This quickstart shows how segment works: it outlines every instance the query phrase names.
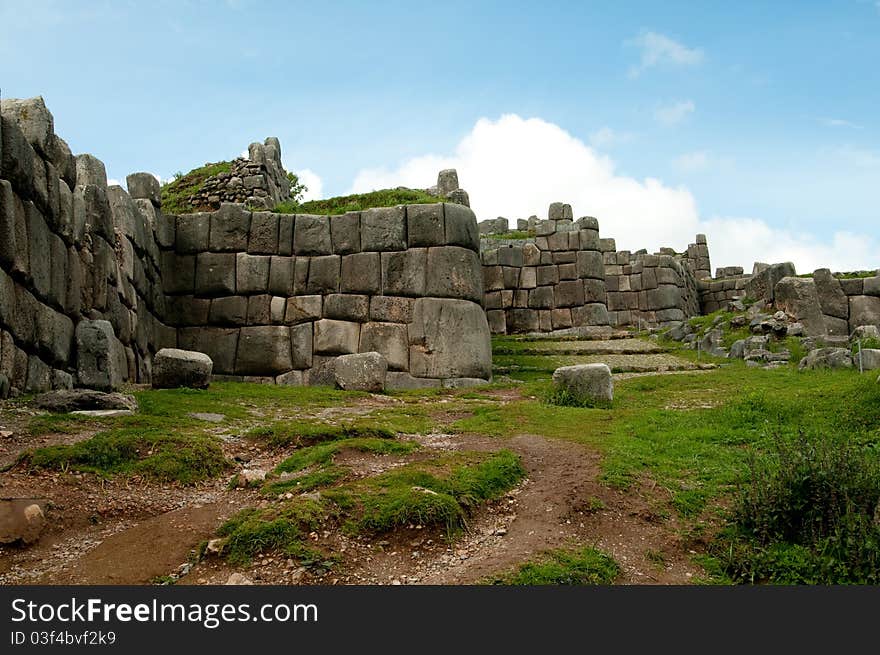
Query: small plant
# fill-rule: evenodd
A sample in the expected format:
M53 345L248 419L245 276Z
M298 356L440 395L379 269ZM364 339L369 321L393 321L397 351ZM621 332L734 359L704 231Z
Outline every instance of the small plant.
M520 565L517 570L491 578L488 583L498 585L534 586L539 585L609 585L620 575L620 567L612 557L594 548L587 547L575 551L557 550L549 551L535 560Z
M543 399L546 404L559 406L579 408L611 409L612 405L611 401L576 396L568 390L558 386L554 385L547 393Z

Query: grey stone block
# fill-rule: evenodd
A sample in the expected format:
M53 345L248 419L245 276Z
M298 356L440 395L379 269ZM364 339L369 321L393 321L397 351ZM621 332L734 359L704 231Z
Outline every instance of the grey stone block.
M482 302L483 293L481 267L478 255L471 250L453 246L444 246L428 249L426 285L425 291L426 295L434 297L448 297L472 300L478 303Z
M279 215L271 212L254 212L251 217L250 233L248 239L247 252L253 254L274 255L278 253L279 233Z
M807 335L814 336L825 334L825 322L819 302L816 285L813 279L790 277L785 277L776 284L774 292L775 303L776 307L790 315L803 324Z
M293 246L294 226L295 216L291 214L278 214L279 225L278 248L278 254L284 256L288 256L293 254Z
M270 266L271 260L270 256L252 255L244 253L236 253L236 293L243 295L259 293L264 293L268 290Z
M585 300L583 283L579 280L566 280L559 283L554 290L554 307L573 307L583 305Z
M863 291L864 295L880 297L880 277L874 277L863 278Z
M103 189L107 189L107 178L105 166L99 159L90 154L81 154L76 156L76 179L77 185L94 185Z
M444 210L446 241L447 245L455 245L471 249L475 252L479 252L479 234L475 215L469 208L459 204L445 203Z
M265 325L273 321L272 311L273 307L273 303L277 298L267 294L252 295L246 298L247 308L246 325ZM285 302L285 309L281 309L282 315L280 322L284 322L283 314L286 308L286 299Z
M417 377L449 378L454 377L471 377L487 379L491 378L491 357L490 334L485 314L479 305L464 300L450 299L418 298L415 303L412 323L409 327L410 357L410 372Z
M551 309L555 307L554 286L540 286L529 291L528 307L532 309Z
M329 355L334 355L356 353L358 349L360 332L360 323L328 319L323 319L314 323L314 354Z
M402 323L409 323L412 321L414 302L413 298L389 296L372 296L370 303L370 317L372 321Z
M20 129L23 136L35 150L48 158L52 150L51 145L55 137L54 132L54 120L52 115L46 107L42 96L24 99L8 98L0 101L3 117L7 120L14 123Z
M872 296L863 295L850 297L850 306L849 325L851 333L858 327L866 325L871 325L880 326L880 298Z
M363 251L398 251L407 249L406 232L406 218L404 206L396 207L371 208L361 213L361 245Z
M382 288L384 294L419 297L425 295L428 248L415 248L399 252L382 253L381 261L382 269Z
M338 255L328 255L326 256L312 257L309 266L309 271L308 282L306 291L310 294L321 294L338 293L340 286L340 267L341 257Z
M611 371L607 364L595 363L557 368L553 375L553 383L557 389L564 392L574 401L589 405L593 404L604 405L610 404L613 399L613 385Z
M119 352L121 345L115 336L110 322L105 320L81 320L76 327L76 361L78 382L82 386L103 391L115 391L122 384L123 372L120 362Z
M195 293L199 295L234 295L236 291L236 253L201 253L197 255Z
M12 186L8 180L0 179L0 265L10 270L25 273L28 269L28 261L26 222L23 205L13 192Z
M441 385L441 380L437 379L415 377L406 372L387 371L386 380L386 389L393 390L412 390L432 388L439 388Z
M410 205L406 206L407 229L407 239L409 247L420 247L441 246L446 243L445 231L444 204L430 204Z
M305 369L311 367L313 363L313 323L301 323L290 328L291 353L291 364L294 369Z
M482 268L484 291L487 292L496 291L504 288L505 284L504 283L503 270L501 266L492 266L484 265Z
M388 365L384 357L378 352L361 353L344 355L337 358L334 368L334 377L337 386L344 390L366 391L376 393L381 392L384 388Z
M582 278L599 279L604 279L605 275L605 270L601 253L592 250L588 251L582 250L577 252L576 259L576 263L578 276Z
M289 256L271 256L270 263L268 289L270 293L282 296L290 296L294 295L294 258Z
M173 252L163 252L162 257L162 281L164 293L173 294L193 294L195 287L196 256L192 255L178 255Z
M202 327L191 327L178 330L178 339L180 348L204 353L210 357L213 363L213 373L231 375L235 373L235 362L239 333L239 329Z
M522 267L524 264L524 254L522 248L513 246L498 247L498 263L503 266Z
M273 376L283 373L292 369L292 358L290 332L289 328L281 326L255 326L241 328L238 344L235 367L235 375Z
M195 254L209 250L210 213L195 213L178 216L176 221L175 238L175 249L178 253L187 254Z
M830 270L826 268L814 271L813 278L819 303L823 313L830 316L845 320L848 319L849 307L848 299L842 288L840 281L833 277Z
M132 198L145 199L149 201L154 207L159 207L161 203L161 190L159 182L152 174L145 172L130 173L126 178L126 184L129 194Z
M28 357L27 381L24 390L27 393L43 393L51 390L52 372L51 367L36 356L33 355Z
M153 357L152 376L152 386L157 389L186 387L200 389L208 389L213 371L213 363L210 357L205 353L166 348L158 351Z
M320 319L322 315L322 309L323 297L320 295L309 295L305 296L296 296L288 299L285 314L285 321L289 326L308 321L314 321Z
M506 334L507 330L505 311L501 310L487 310L486 312L487 320L491 334Z
M343 256L341 262L341 291L345 293L356 293L377 294L381 292L381 255L377 252L369 252L367 253L356 253Z
M323 310L323 314L325 318L364 322L368 321L369 315L369 296L365 295L343 294L330 294L324 297Z
M537 267L536 274L537 286L556 285L559 281L559 276L558 267L554 265L545 265Z
M676 285L662 284L656 288L647 291L647 308L652 310L667 309L677 307L681 301L681 292Z
M800 362L798 366L799 370L838 369L847 369L853 367L853 361L849 349L845 348L830 347L811 350Z
M317 256L331 254L332 247L329 216L298 214L295 219L294 228L294 254L299 255Z
M393 370L407 370L409 366L409 355L408 332L406 325L395 323L369 322L362 326L360 336L359 352L366 352L374 351L380 353L387 361L389 368Z
M214 298L211 302L209 313L209 323L216 325L230 325L241 326L247 324L248 310L248 298L241 296L227 296L229 297Z
M219 210L211 214L209 244L210 250L217 252L242 252L247 250L251 223L251 213L245 209L243 205L228 203L222 203Z
M360 212L349 212L339 216L332 216L329 218L332 246L333 254L347 255L353 253L357 253L361 251L361 243Z

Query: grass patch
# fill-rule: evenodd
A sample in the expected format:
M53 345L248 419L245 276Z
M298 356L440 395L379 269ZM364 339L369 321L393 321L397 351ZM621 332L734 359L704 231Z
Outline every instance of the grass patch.
M263 493L270 496L275 496L289 492L306 493L321 488L330 486L346 476L349 472L344 468L331 465L327 465L301 476L267 483L262 488Z
M307 544L308 533L319 528L325 512L319 502L302 498L298 502L260 510L252 508L243 510L226 522L217 533L226 539L222 552L232 564L247 564L257 555L271 551L278 551L287 556L297 558L302 563L320 561L325 559L322 555Z
M302 421L285 422L264 426L260 426L249 431L246 436L250 438L264 440L271 446L293 446L298 447L311 446L315 444L343 439L363 438L392 439L396 438L396 433L388 428L375 426L367 426L348 424L336 426L318 422Z
M370 208L414 204L430 204L444 201L440 198L429 194L422 190L402 188L375 191L361 194L355 194L299 203L288 201L276 206L275 211L281 213L291 213L329 215L338 215L353 211L362 211Z
M523 240L533 238L535 234L527 230L513 230L503 233L494 233L481 236L491 239L500 240Z
M377 454L407 454L419 447L417 443L409 441L398 441L392 438L381 438L360 437L356 438L346 438L329 441L301 449L283 461L274 470L279 473L290 472L296 472L317 464L325 464L331 462L335 454L344 449L350 449Z
M611 585L620 573L620 567L611 556L592 547L586 547L575 551L559 550L550 551L535 560L520 565L515 571L490 578L489 583L499 585L533 586L544 585Z
M555 385L544 395L544 401L546 404L559 406L585 408L603 408L608 409L613 405L610 401L585 397L579 397L573 394L567 389Z
M172 181L161 187L161 200L163 213L172 214L182 214L200 211L205 208L194 207L191 203L192 196L200 191L206 180L220 173L232 171L232 161L220 161L222 162L209 163L195 169L184 175L179 175Z

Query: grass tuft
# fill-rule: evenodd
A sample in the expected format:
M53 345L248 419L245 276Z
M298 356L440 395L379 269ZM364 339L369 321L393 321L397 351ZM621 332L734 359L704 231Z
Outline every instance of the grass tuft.
M515 571L499 575L489 579L489 584L523 586L554 585L611 585L620 573L620 567L611 556L592 547L586 547L575 551L557 550L549 551L535 560L520 565Z

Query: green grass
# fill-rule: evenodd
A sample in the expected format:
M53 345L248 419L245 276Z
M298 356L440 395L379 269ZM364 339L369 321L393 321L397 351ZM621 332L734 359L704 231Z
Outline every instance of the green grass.
M524 240L529 238L533 238L535 234L526 230L511 230L504 233L494 233L482 236L490 239L503 240Z
M223 161L204 165L176 178L172 181L162 186L161 191L162 211L167 214L181 214L204 210L205 208L194 207L191 203L191 197L200 190L207 179L222 172L229 172L232 167L232 161Z
M620 575L620 567L612 557L594 548L586 547L575 551L559 550L550 551L535 559L519 566L515 571L490 578L488 583L498 585L534 586L541 585L610 585Z
M299 560L318 561L325 559L320 553L308 545L307 540L310 532L319 528L324 517L324 510L319 502L307 499L300 499L295 503L289 503L280 507L270 507L262 510L253 508L243 510L226 522L217 533L226 539L221 553L233 564L248 564L254 556L271 551L276 551Z
M348 469L332 465L326 465L304 475L284 480L270 481L263 486L262 491L265 495L272 496L287 493L305 493L329 486L348 475Z
M362 438L393 439L396 435L395 431L382 426L358 425L348 423L341 425L330 425L321 422L301 420L303 421L281 421L251 429L245 436L253 439L264 440L271 446L277 447L288 446L300 447L311 446L315 444L343 439Z
M417 448L419 444L409 441L398 441L391 438L361 437L357 438L347 438L329 441L301 449L281 462L275 469L276 473L298 472L311 466L330 463L337 453L345 449L351 449L376 454L408 454Z
M284 213L312 214L325 215L338 215L353 211L362 211L370 208L414 204L429 204L443 202L441 198L428 194L422 190L396 188L319 200L315 200L298 204L291 201L282 203L275 208L275 212Z

